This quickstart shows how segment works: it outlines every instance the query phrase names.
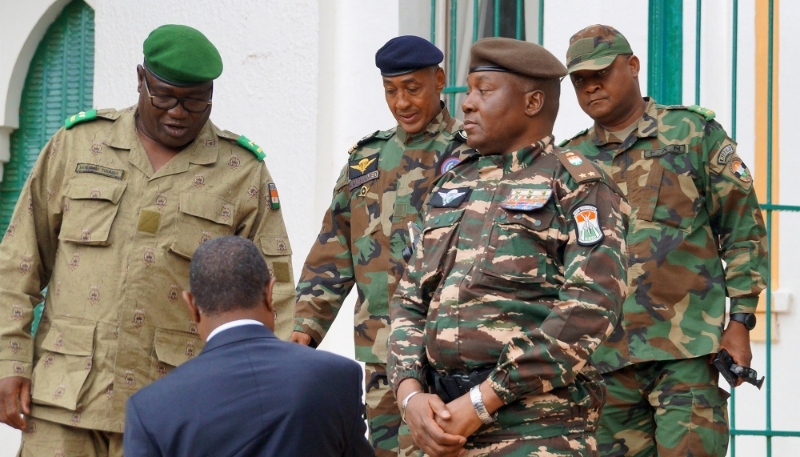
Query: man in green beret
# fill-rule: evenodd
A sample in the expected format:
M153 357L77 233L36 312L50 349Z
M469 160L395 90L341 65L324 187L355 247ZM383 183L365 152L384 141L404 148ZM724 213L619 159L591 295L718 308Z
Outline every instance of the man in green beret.
M595 123L567 143L601 166L628 196L632 209L629 248L628 297L624 304L621 325L594 355L593 362L604 377L608 392L598 432L599 449L602 456L726 456L728 437L727 392L719 388L719 373L710 359L724 348L738 365L749 366L751 359L749 332L754 326L759 293L765 288L768 274L766 232L750 172L736 152L737 145L714 118L714 112L697 106L665 106L641 95L638 77L640 65L624 35L611 26L595 24L578 31L571 39L566 61L580 107ZM725 328L726 298L730 299L729 323Z
M144 42L144 63L137 67L139 103L123 110L92 110L71 116L43 149L22 192L0 250L0 421L23 431L20 456L121 456L125 401L134 393L200 352L203 345L194 322L181 302L181 292L188 288L188 266L197 246L220 235L238 235L255 241L276 279L277 334L288 339L294 298L290 250L275 185L263 162L265 152L244 137L220 129L210 122L214 80L222 73L222 60L215 46L198 30L180 25L165 25L154 30ZM31 334L33 306L41 301L42 289L47 289L42 320L34 338Z
M389 375L400 408L416 443L431 456L519 456L596 455L595 427L603 397L597 374L588 363L591 353L613 330L625 293L625 237L629 207L607 175L578 152L555 147L552 129L559 109L560 81L567 69L549 52L536 44L500 37L476 41L471 50L467 97L462 105L467 143L481 153L454 167L437 182L420 221L420 238L392 302Z

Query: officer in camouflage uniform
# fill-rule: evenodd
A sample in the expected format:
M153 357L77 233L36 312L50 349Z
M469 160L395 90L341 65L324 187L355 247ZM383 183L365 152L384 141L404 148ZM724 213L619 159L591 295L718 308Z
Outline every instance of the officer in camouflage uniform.
M221 130L209 121L213 82L222 72L222 61L215 47L197 29L172 24L155 29L144 43L144 64L138 67L139 104L121 111L93 110L70 117L43 149L24 188L0 248L0 407L1 422L23 430L21 456L121 456L125 403L132 394L200 352L203 344L180 295L187 288L190 259L200 243L221 235L238 235L256 241L279 284L278 314L284 318L283 337L289 338L294 293L289 244L274 184L263 163L264 153L244 137ZM41 290L48 287L43 316L34 341L30 336L34 305L41 301Z
M766 233L749 170L736 153L736 146L709 111L699 107L663 106L650 99L642 99L637 79L639 64L624 36L610 26L592 25L572 36L566 62L581 107L596 123L567 143L598 163L626 194L633 211L628 239L629 252L628 297L624 304L622 324L592 358L607 382L608 396L601 418L598 439L602 456L725 456L729 436L726 401L729 394L718 388L718 374L708 357L725 347L738 365L750 366L749 331L760 294L767 280ZM730 298L731 321L723 331L726 297Z
M376 53L376 66L381 70L387 103L398 123L397 127L387 131L378 131L360 140L350 151L350 157L335 185L332 202L324 217L320 233L306 260L298 286L294 341L316 346L325 336L352 287L357 285L358 299L355 309L355 358L366 364L366 402L371 442L379 456L398 455L398 433L402 422L386 378L387 341L389 330L389 301L403 273L410 250L408 224L414 221L434 182L441 174L474 152L466 146L460 122L452 117L439 99L446 77L439 65L443 54L427 40L413 36L402 36L391 40ZM400 449L405 456L415 449L404 426L399 439Z
M558 111L561 79L567 70L552 54L536 44L504 38L487 38L472 45L467 97L463 103L468 144L481 152L445 174L436 184L420 222L421 235L410 264L393 299L389 374L402 410L417 444L432 456L456 456L463 446L469 456L527 456L596 455L594 431L603 396L598 377L586 360L613 329L625 295L625 233L629 208L619 192L601 170L576 152L553 147L552 129ZM425 385L438 395L422 393Z

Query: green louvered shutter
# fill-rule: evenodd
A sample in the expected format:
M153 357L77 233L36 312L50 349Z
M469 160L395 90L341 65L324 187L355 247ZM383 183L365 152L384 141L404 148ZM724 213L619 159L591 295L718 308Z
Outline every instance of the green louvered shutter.
M19 127L10 137L10 160L4 167L0 191L0 234L5 233L22 188L41 150L52 135L62 126L67 116L91 108L93 92L94 48L94 11L81 0L75 0L65 7L58 19L51 25L38 46L30 65L21 97ZM42 310L41 303L35 310L32 334L37 329Z
M21 190L41 150L52 135L62 126L67 116L91 108L93 91L94 47L94 11L81 0L75 0L65 7L58 19L51 25L38 47L29 68L21 98L19 127L10 137L10 161L5 164L0 189L0 233L5 233Z

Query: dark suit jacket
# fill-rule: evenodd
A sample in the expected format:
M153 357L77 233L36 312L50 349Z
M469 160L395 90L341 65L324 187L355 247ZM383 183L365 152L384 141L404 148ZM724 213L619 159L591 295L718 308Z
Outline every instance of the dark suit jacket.
M144 388L130 398L127 404L124 438L124 453L126 457L153 456L186 457L263 456L297 457L336 456L375 456L366 438L361 391L362 376L359 364L345 358L280 340L265 326L247 325L226 330L214 336L198 356L178 367L162 379Z

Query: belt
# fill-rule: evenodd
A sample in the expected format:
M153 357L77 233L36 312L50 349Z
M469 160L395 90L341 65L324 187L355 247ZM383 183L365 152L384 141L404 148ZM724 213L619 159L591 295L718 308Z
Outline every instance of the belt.
M426 376L430 392L440 397L446 404L468 393L471 388L478 385L488 378L489 374L495 369L493 367L488 369L474 371L469 374L455 374L449 375L441 374L432 369L427 370Z

